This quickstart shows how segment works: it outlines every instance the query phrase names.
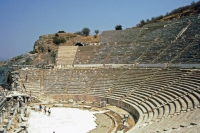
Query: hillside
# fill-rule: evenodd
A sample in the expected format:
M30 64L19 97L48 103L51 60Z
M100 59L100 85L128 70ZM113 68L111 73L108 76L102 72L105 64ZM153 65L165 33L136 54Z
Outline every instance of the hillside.
M154 47L157 47L157 44L162 44L168 46L165 50L170 46L175 46L168 42L172 41L173 42L177 40L177 42L182 41L181 38L195 38L199 36L199 32L195 30L198 24L196 21L200 21L197 19L200 18L198 15L200 12L200 1L187 6L177 8L164 16L152 17L153 20L143 21L135 27L130 29L122 30L104 31L101 35L96 37L92 36L82 36L78 34L68 33L61 33L49 34L40 36L38 40L34 44L33 52L28 53L11 59L12 63L9 64L23 64L30 65L43 66L49 64L55 64L55 59L57 55L57 51L59 46L73 46L77 43L81 43L85 46L90 45L90 43L96 43L100 42L104 43L115 42L125 43L130 42L128 43L135 42L133 43L143 42L138 44L137 43L138 48L137 53L144 53L141 55L145 56L145 52L148 53L149 51L152 55ZM140 54L133 55L137 57L128 56L131 53L127 53L123 50L122 52L125 52L125 56L128 58L137 58ZM158 56L157 54L161 51L163 51L164 45L161 49L159 45L158 47L159 51L153 56ZM183 47L182 52L186 51L189 46ZM193 56L197 59L197 52ZM109 56L107 56L104 62L107 61ZM148 41L152 41L151 45L149 45ZM194 40L191 45L196 44ZM143 51L143 48L147 48L146 51ZM117 63L122 61L121 58ZM115 48L112 49L117 49L117 45ZM176 58L181 55L180 53ZM132 64L135 61L131 61ZM190 23L189 20L191 20L191 25ZM99 53L102 54L102 52Z
M33 61L33 64L37 65L40 64L53 64L55 63L55 59L56 53L58 49L58 46L73 46L77 43L80 43L84 45L88 45L91 43L97 43L99 37L89 36L83 36L71 33L54 33L56 34L52 34L44 35L40 36L38 40L35 42L33 51L38 54L37 58Z
M56 51L58 48L58 46L72 46L76 43L81 42L81 43L86 45L90 43L94 43L98 42L98 37L96 38L92 36L83 36L71 33L57 33L53 34L49 34L40 36L38 40L35 42L34 47L34 51L37 53L41 53L48 52L48 50L52 51ZM58 43L56 43L58 39L60 41L58 45Z
M165 14L167 15L161 15L156 17L152 17L150 21L148 18L145 22L145 20L141 20L140 23L135 26L136 27L141 27L147 24L158 22L167 21L182 18L180 17L184 17L192 15L199 14L200 12L200 1L196 2L197 3L193 2L189 5L177 8L178 9L175 9L168 13Z

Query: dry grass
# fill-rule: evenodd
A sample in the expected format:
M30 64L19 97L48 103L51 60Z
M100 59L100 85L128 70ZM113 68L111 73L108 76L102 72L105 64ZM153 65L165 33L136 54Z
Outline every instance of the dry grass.
M87 37L78 35L75 37L71 38L67 40L66 39L66 43L60 45L65 46L73 46L76 42L87 43L97 43L99 39L99 36L95 38L96 37L90 36L85 36Z

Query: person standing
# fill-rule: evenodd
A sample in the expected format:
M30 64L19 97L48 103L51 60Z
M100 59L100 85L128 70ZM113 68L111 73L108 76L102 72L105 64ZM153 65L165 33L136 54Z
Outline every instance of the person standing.
M48 114L50 117L51 112L50 107L48 110Z
M31 101L29 97L28 100L28 105L29 105Z
M46 114L46 106L44 106L44 114Z
M39 112L43 111L42 110L42 105L40 103L39 108Z

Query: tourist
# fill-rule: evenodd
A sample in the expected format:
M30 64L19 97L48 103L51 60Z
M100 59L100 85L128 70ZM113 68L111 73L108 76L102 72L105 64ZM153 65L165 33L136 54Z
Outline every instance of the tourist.
M28 105L29 105L31 101L30 102L30 98L28 98Z
M48 110L48 115L52 114L51 113L50 107Z
M42 111L42 105L40 103L39 108L39 112Z
M44 106L44 114L46 114L46 106Z

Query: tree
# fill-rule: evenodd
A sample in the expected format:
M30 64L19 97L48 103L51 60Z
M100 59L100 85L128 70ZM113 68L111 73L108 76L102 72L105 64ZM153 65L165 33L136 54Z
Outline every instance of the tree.
M96 37L98 35L99 31L98 29L96 30L95 31Z
M115 30L122 30L122 26L120 25L116 25L115 28Z
M194 0L191 2L191 5L194 5L195 4Z
M143 21L142 19L140 22L141 25L144 25L145 23L144 19Z
M99 30L95 30L94 32L95 32L94 38L96 38L98 36Z
M90 33L90 29L85 27L85 28L82 29L82 33L84 36L88 36Z

